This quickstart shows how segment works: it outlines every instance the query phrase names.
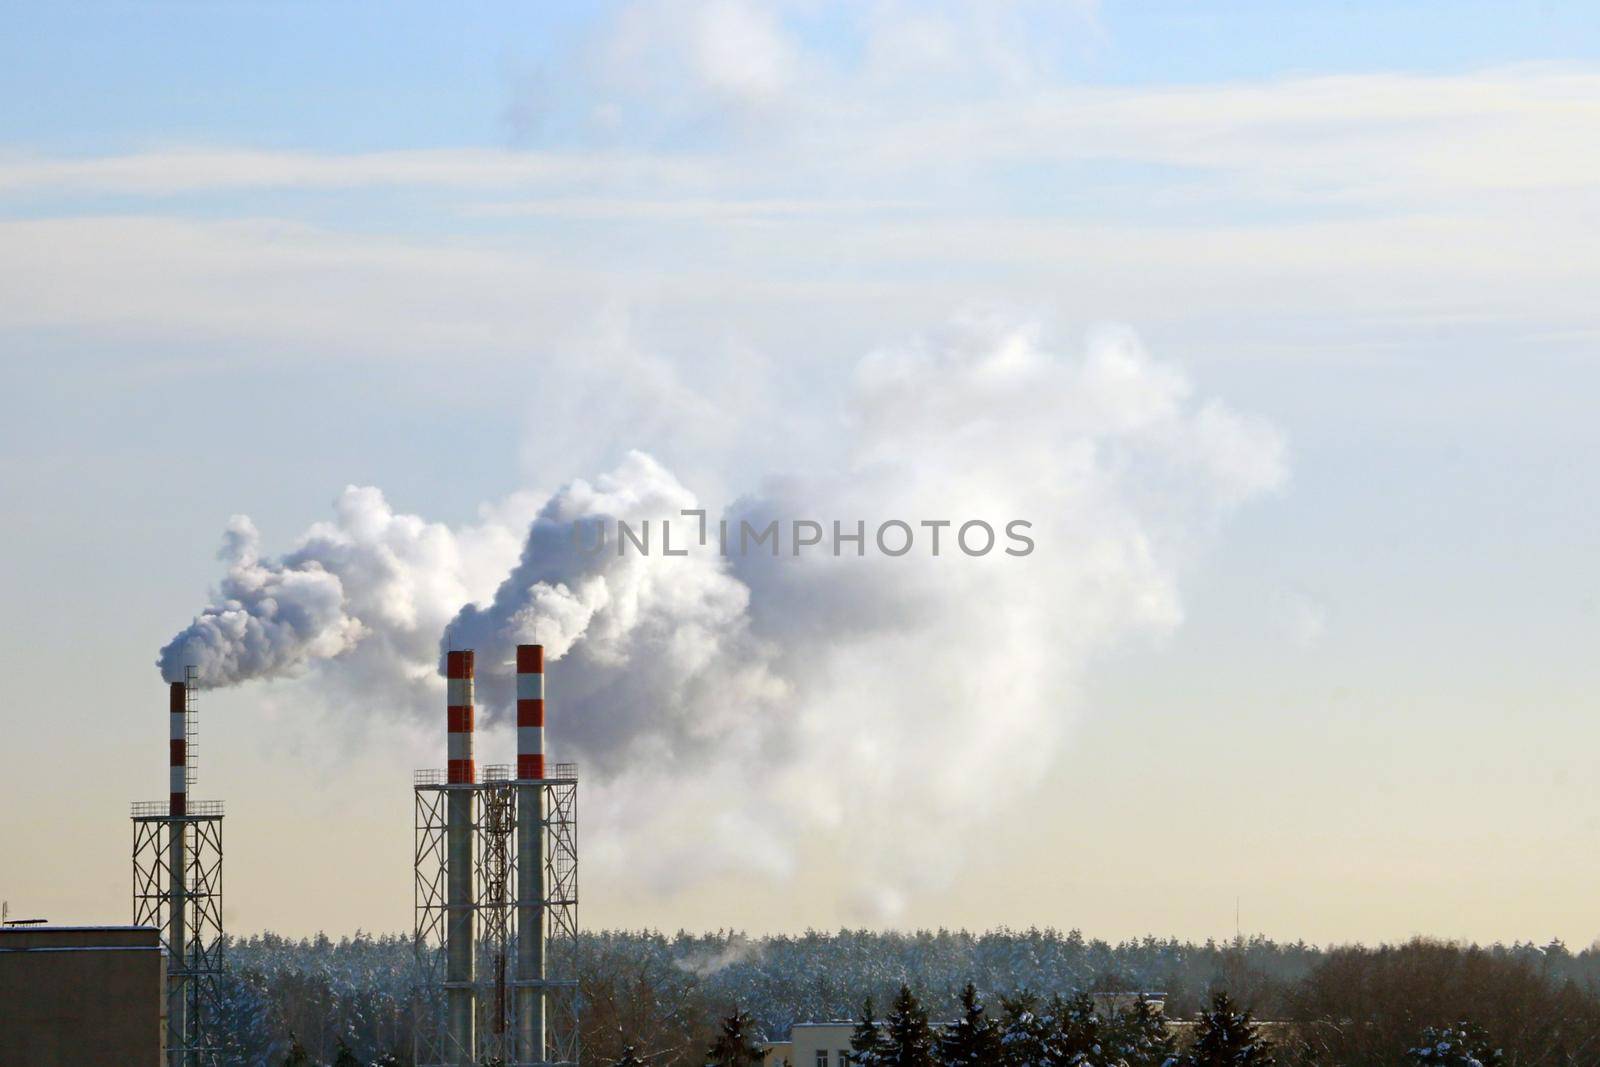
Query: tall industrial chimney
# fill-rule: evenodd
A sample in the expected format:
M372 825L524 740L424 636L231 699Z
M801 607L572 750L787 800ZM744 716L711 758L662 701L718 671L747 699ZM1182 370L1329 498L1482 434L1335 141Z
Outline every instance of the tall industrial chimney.
M133 830L133 925L161 930L166 958L166 1067L200 1067L217 1061L217 993L225 943L221 909L223 802L197 801L188 796L195 779L195 699L199 689L197 668L186 665L182 682L169 682L169 787L167 800L133 802L131 811Z
M425 768L415 775L414 949L420 978L415 1050L417 1067L468 1067L478 1057L512 1067L577 1067L580 1056L577 889L577 765L546 761L543 646L530 644L516 646L517 759L514 776L509 766L487 765L480 782L473 756L474 652L446 652L449 757L447 773ZM495 958L494 973L479 983L478 952ZM477 1034L477 1008L485 1007L485 1032ZM509 886L514 865L515 893Z
M169 769L168 892L170 904L167 910L169 951L167 995L167 1046L173 1067L182 1067L187 1061L182 1052L189 1044L187 1012L189 975L185 973L188 967L187 904L187 836L182 818L187 814L189 763L187 748L188 728L188 687L186 682L172 682L169 687Z
M518 753L516 794L517 812L517 896L516 1003L518 1063L526 1064L544 1063L546 1056L546 974L545 857L547 853L546 831L545 762L543 738L545 721L543 647L536 644L516 647L516 681Z
M475 1012L476 913L474 906L474 822L476 769L473 757L474 717L474 654L471 650L447 652L448 787L447 809L446 976L448 1053L452 1062L467 1067L476 1063Z

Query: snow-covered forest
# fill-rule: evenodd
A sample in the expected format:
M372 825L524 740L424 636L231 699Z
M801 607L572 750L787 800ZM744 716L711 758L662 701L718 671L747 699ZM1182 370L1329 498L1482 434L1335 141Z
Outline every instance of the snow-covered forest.
M880 933L856 931L753 938L737 932L706 934L613 931L586 933L579 946L586 1060L607 1064L631 1044L652 1064L702 1064L720 1021L735 1010L749 1012L761 1033L780 1039L794 1022L855 1019L867 997L889 1005L902 985L913 989L934 1021L958 1016L961 990L970 981L991 1000L1025 990L1046 997L1084 991L1140 991L1164 994L1168 1019L1191 1019L1221 990L1262 1019L1295 1023L1297 1038L1321 1050L1320 1063L1383 1064L1389 1050L1405 1050L1424 1029L1471 1017L1507 1049L1507 1064L1592 1064L1600 1062L1600 949L1571 952L1558 942L1477 948L1425 942L1382 948L1327 948L1255 938L1199 943L1152 938L1113 944L1058 930ZM283 1064L297 1038L312 1063L334 1063L342 1043L358 1063L409 1063L413 962L409 938L400 936L291 940L267 934L229 942L223 1021L232 1058L246 1064Z

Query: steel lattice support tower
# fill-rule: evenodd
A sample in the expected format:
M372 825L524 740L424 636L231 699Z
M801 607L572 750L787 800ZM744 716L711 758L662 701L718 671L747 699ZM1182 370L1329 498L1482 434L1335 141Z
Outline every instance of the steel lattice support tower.
M478 895L480 903L479 966L488 993L478 1002L481 1058L490 1062L511 1063L515 1037L511 1028L513 1007L510 1002L508 962L513 946L514 919L511 914L511 895L516 851L514 794L508 783L509 766L492 764L484 769L484 780L478 792L480 854L478 868Z
M541 679L537 763L529 761L531 738L519 724L519 757L516 779L501 765L486 766L481 780L461 781L461 766L453 762L449 771L423 770L415 774L414 937L418 979L415 995L417 1067L453 1067L461 1063L500 1062L513 1067L576 1067L578 1060L576 765L543 763ZM471 935L472 978L465 981L452 978L452 964L466 948L451 939L458 930ZM470 992L474 1029L464 1040L451 993ZM464 806L476 845L464 852L451 836ZM451 888L465 874L475 892L467 909L453 903ZM519 723L525 725L524 684L519 676ZM451 726L462 722L451 697ZM452 737L452 762L462 746ZM519 666L528 660L519 648Z
M519 786L541 790L544 796L545 849L543 858L542 929L527 931L528 937L542 940L545 974L535 981L544 1001L545 1038L543 1050L519 1051L516 1067L577 1067L580 1056L579 985L577 975L578 934L577 769L574 763L547 764L547 778ZM524 931L518 930L519 945Z
M414 795L415 829L414 866L414 951L416 966L413 1013L415 1038L414 1059L419 1066L455 1063L454 1051L448 1047L444 997L444 949L446 942L446 880L449 868L449 856L446 845L446 800L448 793L441 771L418 771L415 777Z
M219 1001L224 941L222 921L222 801L194 802L187 797L195 778L196 670L188 666L184 682L172 683L169 690L169 800L133 803L133 923L160 929L167 958L167 1067L210 1067L221 1062L213 1025Z

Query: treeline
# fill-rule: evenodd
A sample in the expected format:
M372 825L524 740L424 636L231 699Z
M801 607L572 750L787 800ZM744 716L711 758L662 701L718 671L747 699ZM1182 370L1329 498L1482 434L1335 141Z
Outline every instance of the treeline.
M850 1041L849 1062L856 1067L1212 1067L1273 1067L1272 1047L1248 1012L1238 1011L1226 994L1217 994L1198 1022L1195 1033L1183 1050L1155 1004L1142 996L1127 1008L1102 1015L1088 993L1043 999L1025 991L1001 1000L1002 1014L992 1018L975 987L969 984L961 993L961 1014L947 1024L934 1024L911 987L902 985L884 1019L877 1018L870 997L861 1010ZM703 1057L707 1067L757 1067L769 1059L747 1013L736 1012L725 1019L716 1040ZM632 1067L641 1062L633 1047L627 1047L612 1067Z
M1447 1028L1464 1019L1485 1031L1508 1065L1600 1064L1600 952L1571 953L1559 944L1468 947L1419 941L1396 947L1323 949L1256 938L1199 944L1151 938L1114 944L1050 930L820 934L752 939L736 933L669 936L654 932L587 933L579 943L585 1060L598 1065L617 1061L628 1046L651 1067L700 1066L734 1008L748 1018L752 1033L781 1038L794 1022L857 1019L866 998L890 1006L905 985L933 1021L957 1019L968 982L993 997L996 1015L1004 1015L1003 1000L1030 989L1043 1005L1097 992L1143 991L1165 993L1167 1019L1189 1023L1213 1008L1216 993L1267 1021L1279 1064L1406 1066L1428 1027ZM356 1063L410 1064L412 957L408 937L293 940L267 935L229 942L224 1017L230 1063L279 1065L300 1053L307 1064Z
M854 1067L1289 1067L1309 1067L1324 1061L1290 1026L1279 1025L1286 1039L1281 1046L1268 1038L1248 1010L1240 1010L1226 993L1215 993L1208 1009L1200 1013L1181 1042L1153 1002L1140 998L1129 1008L1101 1014L1088 994L1040 999L1026 992L1001 999L1002 1016L991 1019L973 986L963 991L961 1016L952 1022L934 1026L915 994L903 985L885 1019L876 1020L870 1000L864 1007L851 1039L847 1062ZM1409 1067L1505 1067L1505 1055L1481 1028L1466 1020L1442 1027L1428 1027L1400 1055ZM746 1013L736 1012L723 1021L721 1032L703 1057L706 1067L757 1067L774 1062ZM640 1067L644 1062L630 1045L610 1067ZM796 1067L785 1058L780 1067Z

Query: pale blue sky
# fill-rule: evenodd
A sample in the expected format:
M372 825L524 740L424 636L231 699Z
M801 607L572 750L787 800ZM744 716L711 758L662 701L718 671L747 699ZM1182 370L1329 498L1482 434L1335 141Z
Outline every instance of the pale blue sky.
M0 53L0 89L11 103L0 117L0 129L10 146L93 152L191 140L340 151L501 143L506 134L497 100L520 72L547 70L553 79L575 66L573 50L588 47L617 3L588 5L468 4L446 14L429 4L361 5L276 4L99 4L15 5ZM1100 4L1088 12L1095 32L1051 43L1064 80L1098 84L1160 84L1279 77L1301 73L1459 72L1516 62L1590 59L1600 50L1600 22L1588 5L1577 3L1219 3L1170 2ZM872 5L792 4L790 23L796 35L843 67L861 61L860 23ZM571 99L555 105L562 112L582 103Z
M44 796L60 818L0 828L0 891L24 910L110 921L126 906L123 801L157 794L162 776L154 651L202 605L226 517L247 511L271 551L285 551L346 483L380 485L397 508L458 525L486 502L605 470L629 447L647 448L713 502L839 456L854 368L865 354L938 330L954 310L998 308L1069 350L1097 323L1123 323L1206 396L1271 423L1288 440L1288 481L1207 536L1181 586L1185 624L1094 663L1078 734L1029 803L1050 813L1048 865L1002 833L976 850L1016 891L974 873L912 902L905 923L1080 925L1092 933L1230 934L1235 895L1266 933L1322 939L1434 934L1589 941L1600 934L1596 788L1600 508L1596 282L1600 282L1600 17L1584 4L683 5L16 5L0 47L0 188L0 487L7 501L0 575L0 666L16 679L0 714L9 809ZM244 689L208 698L211 783L237 810L232 897L241 929L400 928L405 922L405 766L415 745L362 740L350 771L316 756L309 725ZM660 896L597 880L591 922L788 928L857 918L798 880ZM1153 873L1131 855L1105 797L1171 839L1171 868ZM320 850L352 854L361 899L311 900Z

